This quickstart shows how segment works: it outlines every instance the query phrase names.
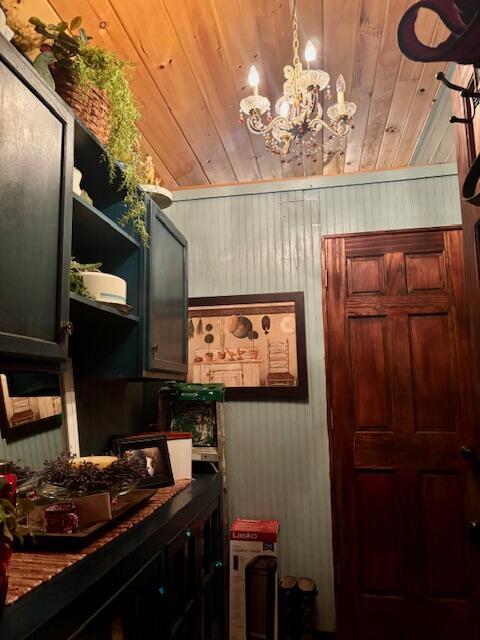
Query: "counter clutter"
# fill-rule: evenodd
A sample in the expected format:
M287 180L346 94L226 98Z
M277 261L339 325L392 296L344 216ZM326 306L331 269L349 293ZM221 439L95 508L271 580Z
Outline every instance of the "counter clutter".
M10 605L36 587L50 580L55 576L107 544L148 517L191 483L191 480L183 480L178 482L172 487L158 489L146 505L141 508L128 518L104 533L87 546L76 552L26 552L22 551L13 554L10 564L9 587L6 605Z
M149 503L78 551L22 551L14 553L11 565L11 587L0 625L0 638L11 640L57 640L74 637L80 640L101 640L112 637L140 640L154 637L177 638L225 638L224 571L223 539L220 500L222 484L220 474L198 475L194 480L179 481L174 486L157 490ZM204 635L194 635L200 627L204 629Z

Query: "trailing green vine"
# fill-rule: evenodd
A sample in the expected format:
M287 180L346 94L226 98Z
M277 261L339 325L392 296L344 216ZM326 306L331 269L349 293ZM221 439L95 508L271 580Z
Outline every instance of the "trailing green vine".
M44 38L44 42L48 44L59 65L73 71L79 84L87 86L94 86L104 91L109 103L108 139L106 145L106 156L111 182L115 178L118 162L122 163L122 186L125 192L124 202L126 210L118 222L123 226L131 225L144 245L148 245L149 237L145 225L145 202L139 187L143 183L144 164L139 153L140 134L136 125L140 115L138 103L129 85L129 70L135 65L120 59L116 53L90 44L90 39L81 27L81 17L74 18L69 25L63 21L55 25L45 25L39 18L33 17L29 20Z

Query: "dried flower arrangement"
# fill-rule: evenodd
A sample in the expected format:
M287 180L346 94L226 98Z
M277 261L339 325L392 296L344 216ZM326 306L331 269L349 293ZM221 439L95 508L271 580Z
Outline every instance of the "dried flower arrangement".
M93 493L108 492L114 493L124 488L135 484L147 476L147 471L142 462L137 459L123 456L105 468L101 468L89 461L81 461L78 465L73 464L73 458L63 455L51 461L45 461L42 469L39 474L40 483L50 484L60 487L70 494L77 494L81 495Z

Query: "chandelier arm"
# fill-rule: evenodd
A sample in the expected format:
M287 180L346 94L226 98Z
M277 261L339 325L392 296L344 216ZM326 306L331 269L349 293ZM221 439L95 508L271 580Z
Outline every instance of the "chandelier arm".
M348 133L350 128L347 120L338 122L338 128L334 128L322 119L319 116L310 122L310 128L314 131L319 131L323 128L333 135L340 138L345 137Z
M273 130L281 130L288 131L291 125L287 118L280 116L274 118L268 123L264 123L260 115L252 113L246 120L247 127L249 131L255 134L261 134L263 135L272 131Z

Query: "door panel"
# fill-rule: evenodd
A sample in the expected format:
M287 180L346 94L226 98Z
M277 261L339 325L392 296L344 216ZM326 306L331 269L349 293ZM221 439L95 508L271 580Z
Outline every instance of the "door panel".
M463 505L464 488L461 476L457 473L440 474L436 473L419 473L419 493L421 497L421 508L423 515L423 543L426 553L426 564L425 571L427 582L426 588L429 598L435 598L445 596L465 597L467 593L467 584L466 580L467 570L465 562L466 557L465 548L466 544L465 527L466 517Z
M356 474L358 510L358 532L360 540L359 552L360 568L360 582L362 594L398 596L403 595L402 578L402 555L397 506L399 501L398 486L398 477L394 470L362 470ZM379 513L384 514L381 520L377 519Z
M391 419L390 398L387 375L386 332L386 318L351 318L349 322L350 342L350 354L352 373L352 380L354 423L356 429L381 428L389 430L391 426ZM370 371L369 377L364 375L364 371Z
M474 577L480 569L479 553L469 542L466 523L473 517L480 518L479 481L471 465L462 460L458 452L463 443L475 444L471 357L469 345L469 321L465 295L461 230L439 229L327 238L324 244L327 286L324 290L333 481L338 624L339 640L370 640L392 638L400 640L449 640L453 637L480 639Z
M455 394L456 382L453 367L454 360L451 351L449 317L445 314L409 315L409 327L415 423L417 431L441 430L455 431L454 413L455 403L451 403L451 393Z

